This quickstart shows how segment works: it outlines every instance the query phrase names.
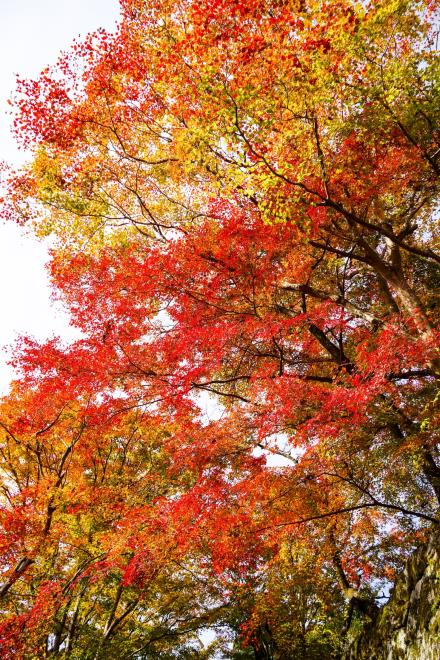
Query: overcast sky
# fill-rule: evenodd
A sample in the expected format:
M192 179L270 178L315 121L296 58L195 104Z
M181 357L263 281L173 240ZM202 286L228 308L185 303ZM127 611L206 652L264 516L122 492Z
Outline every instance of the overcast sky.
M26 155L18 152L10 132L10 121L7 99L11 97L15 86L15 74L25 77L35 77L46 65L55 61L59 53L70 45L73 39L101 27L113 30L120 10L118 0L0 0L0 159L16 164L22 163ZM49 285L45 269L47 258L47 248L14 225L0 225L0 393L6 392L13 373L7 365L8 349L18 334L30 334L41 340L56 334L67 338L72 337L66 314L51 304Z

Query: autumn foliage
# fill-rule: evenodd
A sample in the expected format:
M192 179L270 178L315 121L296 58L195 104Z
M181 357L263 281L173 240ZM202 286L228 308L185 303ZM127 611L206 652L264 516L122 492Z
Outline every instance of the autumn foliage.
M438 208L439 147L436 41L436 3L426 1L276 0L121 0L121 21L115 35L100 31L77 43L36 81L20 80L16 100L16 136L33 154L27 168L11 174L2 212L8 219L32 226L38 235L52 234L56 243L50 264L54 293L67 307L82 337L68 346L55 338L42 345L24 337L14 354L18 377L0 406L1 524L0 648L3 658L339 658L349 630L376 616L378 605L411 551L439 521L440 473L438 450L439 306ZM208 644L206 630L216 633Z

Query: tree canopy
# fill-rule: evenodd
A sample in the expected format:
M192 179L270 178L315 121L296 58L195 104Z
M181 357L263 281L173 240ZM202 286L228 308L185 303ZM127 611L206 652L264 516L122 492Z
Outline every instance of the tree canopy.
M17 137L33 154L28 166L10 174L2 215L55 239L50 265L54 291L67 307L82 337L68 346L55 339L42 343L23 338L13 360L19 375L0 405L1 532L0 641L4 658L322 658L338 658L349 630L377 614L378 604L412 549L437 525L440 496L438 381L440 375L439 332L438 178L440 167L437 35L437 3L425 0L328 0L121 0L121 21L115 34L99 31L78 42L36 80L20 80L15 100Z

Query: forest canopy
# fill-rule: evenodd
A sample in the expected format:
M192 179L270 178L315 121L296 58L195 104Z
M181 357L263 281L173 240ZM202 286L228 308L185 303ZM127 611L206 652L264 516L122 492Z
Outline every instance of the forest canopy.
M0 404L0 643L3 658L183 658L338 659L348 635L375 616L407 557L438 523L440 498L439 423L439 284L438 176L440 171L438 21L437 3L425 0L328 0L121 0L121 20L114 35L101 30L78 42L35 80L19 80L15 101L15 136L32 154L27 166L10 174L1 215L54 239L50 265L54 295L63 301L82 337L68 345L55 338L42 344L25 337L15 349L14 364L19 375Z

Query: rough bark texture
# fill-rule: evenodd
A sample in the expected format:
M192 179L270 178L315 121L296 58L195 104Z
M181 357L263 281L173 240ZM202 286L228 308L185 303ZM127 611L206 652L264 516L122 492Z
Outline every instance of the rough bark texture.
M438 660L440 656L440 532L435 532L427 543L420 546L408 561L404 573L397 581L389 602L382 608L374 622L366 626L361 634L350 643L349 647L343 656L343 660Z

